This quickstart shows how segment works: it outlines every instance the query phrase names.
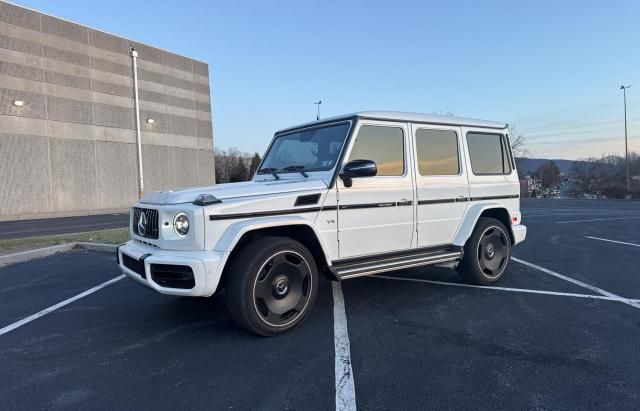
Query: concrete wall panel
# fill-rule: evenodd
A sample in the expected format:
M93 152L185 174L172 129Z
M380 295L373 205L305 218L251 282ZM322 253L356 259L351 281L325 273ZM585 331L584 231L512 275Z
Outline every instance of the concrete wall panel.
M131 206L137 199L137 161L136 146L133 144L125 144L110 142L105 142L97 141L96 146L97 191L98 208L102 209L119 208L126 208Z
M0 75L4 75L32 80L37 81L44 81L44 73L41 69L24 65L19 64L15 64L3 61L0 61Z
M139 99L142 100L159 103L164 104L169 104L164 100L168 100L170 96L157 92L139 88Z
M57 72L80 77L91 78L91 69L87 66L83 66L52 59L44 58L43 62L45 70Z
M199 137L206 138L210 138L210 140L213 136L212 123L209 121L205 121L197 120L197 136Z
M39 13L6 3L0 1L0 22L8 23L14 25L22 27L36 31L40 31L40 15Z
M168 190L172 188L171 175L172 174L170 161L169 148L164 146L142 145L143 161L145 192L150 192L164 190Z
M141 125L140 126L142 131L150 131L160 133L167 133L167 117L165 113L154 112L141 109L140 112ZM146 120L150 118L153 119L153 123L149 124Z
M167 66L185 71L191 73L193 70L192 61L188 58L179 55L164 51L163 54L163 64Z
M195 108L195 101L192 99L181 98L176 96L170 95L166 95L166 104L178 107L194 110Z
M129 46L127 40L123 38L114 36L97 30L90 29L88 30L89 40L89 44L96 47L118 53L123 54L129 54Z
M192 62L193 66L193 72L201 76L206 77L208 82L209 74L208 65L205 63L193 60L195 61Z
M164 84L164 77L162 73L160 73L153 71L145 69L139 67L138 70L138 76L139 80L143 80L152 82L160 84Z
M31 93L42 94L43 92L43 83L39 81L0 75L0 89L10 89L31 92Z
M168 133L189 136L197 136L196 126L196 122L195 118L190 118L169 114L167 114Z
M47 124L48 136L63 139L94 140L93 125L60 121L49 120L48 119Z
M43 33L54 35L60 37L80 43L88 44L88 31L87 27L72 23L53 17L45 15L42 15L41 20Z
M211 185L215 184L215 174L214 159L214 155L212 150L198 150L199 162L199 185Z
M31 67L40 68L40 70L43 66L43 61L42 57L31 54L0 48L0 61L9 62L16 64L19 64Z
M61 85L89 90L91 89L91 80L87 78L75 76L47 70L45 73L45 82L52 84L57 84Z
M91 210L97 209L96 172L95 145L93 141L88 141L50 138L51 184L52 212Z
M128 77L131 76L131 66L106 60L94 57L91 57L91 67L94 69L108 72Z
M44 46L43 49L44 53L44 57L68 63L88 67L90 67L90 59L88 55L78 53L48 46Z
M0 35L0 48L10 50L17 51L34 55L39 56L43 56L43 48L40 44L33 42L9 36Z
M111 127L94 126L92 127L93 131L93 136L95 140L100 141L108 141L122 143L127 143L132 144L136 143L135 132L134 130Z
M0 190L0 215L9 216L24 214L32 214L48 212L50 208L49 187L49 169L47 137L7 134L0 134Z
M45 136L47 135L47 125L45 119L38 119L12 116L0 115L0 129L3 133L28 135Z
M199 185L199 169L197 165L199 159L197 150L171 147L169 149L171 161L172 177L171 186L175 189L195 186ZM186 163L193 165L189 167L185 167Z
M164 83L165 85L186 90L190 91L192 92L194 88L194 85L193 81L180 79L175 77L165 75L164 78Z
M133 98L131 97L126 97L94 92L93 95L93 101L98 103L133 109L134 105Z
M109 105L94 103L94 124L104 126L134 129L134 111L131 109Z
M197 83L195 83L194 86L194 91L197 93L208 95L210 94L210 90L208 85Z
M44 95L30 92L8 89L0 89L0 114L34 118L45 118L44 113ZM21 107L14 105L14 101L22 101L24 105Z
M114 84L96 80L92 80L92 90L102 93L115 95L125 97L132 97L133 91L131 87Z
M64 86L55 84L43 83L44 91L45 94L51 96L58 97L86 102L91 102L93 98L93 92L89 90L82 89Z
M47 118L53 120L90 124L93 122L92 109L92 103L88 102L47 95L46 97L47 107Z

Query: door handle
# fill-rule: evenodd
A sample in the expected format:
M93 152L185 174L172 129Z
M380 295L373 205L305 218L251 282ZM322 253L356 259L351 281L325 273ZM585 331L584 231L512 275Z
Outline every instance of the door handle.
M397 206L408 206L412 205L412 201L411 200L403 199L396 203Z
M461 195L456 197L456 202L464 202L469 201L469 198L467 196Z

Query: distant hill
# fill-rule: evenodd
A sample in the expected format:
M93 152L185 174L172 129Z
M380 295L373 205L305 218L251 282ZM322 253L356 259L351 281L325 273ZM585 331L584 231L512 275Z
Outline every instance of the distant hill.
M517 167L520 175L525 175L528 171L535 172L539 166L548 161L550 159L528 158L516 158ZM566 176L568 176L570 172L575 161L571 160L557 159L552 159L556 164L562 173Z

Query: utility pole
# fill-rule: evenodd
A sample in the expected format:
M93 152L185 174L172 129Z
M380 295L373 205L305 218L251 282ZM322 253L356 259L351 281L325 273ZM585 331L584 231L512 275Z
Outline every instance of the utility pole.
M627 195L630 195L630 180L629 167L628 148L628 144L627 121L627 112L626 93L626 89L630 88L632 85L625 86L621 84L620 88L623 92L624 108L624 120L625 142L625 155L626 171L626 175Z
M322 103L322 101L320 100L316 102L313 103L317 106L317 113L316 120L319 120L320 118L320 106Z

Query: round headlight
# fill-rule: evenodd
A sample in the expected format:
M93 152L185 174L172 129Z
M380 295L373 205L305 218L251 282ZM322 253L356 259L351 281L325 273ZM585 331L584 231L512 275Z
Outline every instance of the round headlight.
M173 220L173 225L174 229L178 235L184 236L188 234L189 228L189 222L188 218L186 214L181 212L181 213L176 214Z

